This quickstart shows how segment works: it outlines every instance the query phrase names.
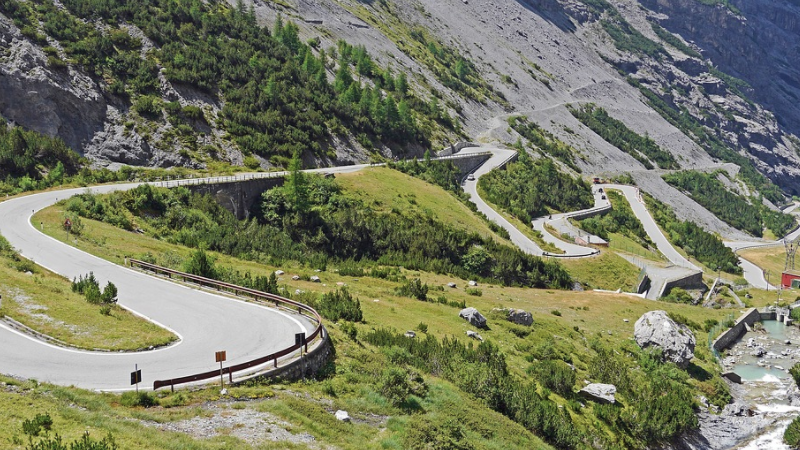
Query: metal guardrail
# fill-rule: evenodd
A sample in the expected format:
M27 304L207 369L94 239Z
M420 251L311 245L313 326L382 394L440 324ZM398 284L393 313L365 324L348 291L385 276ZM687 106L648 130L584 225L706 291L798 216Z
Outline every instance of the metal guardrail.
M296 308L298 313L309 315L317 324L315 330L305 338L304 342L246 362L222 368L222 374L228 374L229 381L233 382L233 373L272 362L275 369L278 367L278 359L294 352L303 347L308 352L308 344L312 342L318 337L324 339L325 332L320 315L310 306L276 295L224 282L178 271L135 259L129 258L128 262L131 267L135 267L166 275L170 278L174 277L195 283L201 286L215 288L220 291L224 290L239 296L249 296L256 300L271 302L277 306L281 303ZM211 371L165 380L155 380L153 390L168 386L172 388L176 385L209 379L220 376L220 370L216 369Z
M237 175L215 176L196 178L188 178L171 180L170 177L164 177L167 179L142 180L143 183L148 183L160 187L171 188L181 186L193 186L222 183L232 183L244 181L260 179L283 178L290 172L286 171L278 171L276 172L263 172L249 173ZM468 158L472 158L476 156L491 155L491 151L484 151L464 154L457 154L439 157L431 157L432 161L452 160ZM309 169L317 172L325 172L326 168L318 168L316 169ZM382 166L386 163L380 163L378 164L371 164L371 166ZM418 161L424 161L424 158L417 158Z
M159 187L170 188L182 186L196 186L210 184L239 182L252 180L263 179L280 178L285 177L287 172L283 171L279 172L264 172L243 174L239 175L217 176L197 178L189 178L172 180L168 179L164 180L143 180L142 182L154 185Z

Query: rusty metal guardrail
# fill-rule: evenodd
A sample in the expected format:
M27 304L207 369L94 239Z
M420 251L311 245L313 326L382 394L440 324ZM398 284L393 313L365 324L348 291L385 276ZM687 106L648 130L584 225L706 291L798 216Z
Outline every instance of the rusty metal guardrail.
M192 282L204 287L215 288L220 291L224 290L239 296L248 296L254 299L273 303L277 306L284 304L296 309L299 314L311 317L317 324L315 330L300 343L261 357L242 363L223 368L222 373L228 375L229 381L233 382L233 373L272 362L275 369L278 367L278 359L291 354L303 347L308 352L308 344L312 342L317 338L324 339L325 333L321 317L317 311L307 305L276 295L179 271L134 259L128 257L127 262L132 267L136 267L172 278L176 278ZM153 390L168 386L173 389L177 385L214 378L220 376L220 369L166 380L155 380Z

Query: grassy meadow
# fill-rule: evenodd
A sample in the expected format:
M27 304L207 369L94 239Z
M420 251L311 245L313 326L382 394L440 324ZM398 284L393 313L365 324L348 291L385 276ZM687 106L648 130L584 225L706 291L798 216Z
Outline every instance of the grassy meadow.
M217 267L264 276L281 268L279 283L287 292L327 293L343 285L359 300L364 319L361 323L325 321L336 349L336 357L317 379L292 383L252 384L232 388L224 398L212 387L157 393L155 407L126 406L125 397L0 377L0 432L0 448L23 449L29 438L21 432L22 421L47 411L54 419L53 429L66 439L77 439L85 430L98 440L111 431L121 448L165 449L282 448L412 449L420 434L449 437L471 449L552 448L528 430L442 378L425 373L419 374L426 393L413 395L401 406L388 401L381 382L390 368L403 366L411 375L417 372L411 365L399 365L397 349L368 345L361 338L375 329L414 330L420 339L450 337L473 348L478 343L465 334L474 328L458 316L459 308L433 301L424 302L397 294L401 281L365 276L343 276L333 262L321 273L293 261L246 261L210 251ZM730 311L707 309L680 304L658 303L623 294L506 287L483 283L468 291L467 281L443 274L401 269L401 277L420 280L429 286L428 297L472 305L487 317L489 328L477 331L504 354L509 372L523 379L530 379L531 355L553 352L574 365L576 380L590 379L595 344L619 349L631 345L634 323L645 312L660 308L700 324L707 319L722 320ZM446 222L491 235L485 223L449 193L388 169L373 169L359 173L336 176L349 194L371 199L373 208L419 208ZM194 250L149 236L146 224L139 224L145 233L128 232L102 222L82 218L83 232L67 241L81 250L120 264L127 257L149 256L164 264L179 267ZM630 290L640 270L612 252L604 252L600 257L563 262L574 278L597 288ZM542 388L539 393L565 410L579 429L605 428L608 440L620 444L614 430L600 422L591 401L582 406L571 396L567 398ZM219 418L253 416L268 430L313 436L313 442L253 440L242 434L247 421L232 424ZM63 204L38 212L31 220L43 224L44 233L65 242L68 236L61 228ZM719 370L699 330L694 363L695 373L711 374ZM215 425L205 438L158 428L175 427L196 417ZM534 323L530 328L510 323L496 308L517 308L532 312ZM686 383L710 396L717 392L713 377L691 375ZM334 420L333 411L346 409L355 420L348 424ZM319 275L322 283L290 279L294 275Z

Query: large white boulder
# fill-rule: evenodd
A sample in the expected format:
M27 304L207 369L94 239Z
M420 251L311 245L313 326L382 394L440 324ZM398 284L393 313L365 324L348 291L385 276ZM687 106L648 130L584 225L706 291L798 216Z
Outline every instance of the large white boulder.
M693 332L686 326L678 323L671 319L665 311L651 311L642 315L635 323L634 337L638 345L643 349L654 347L661 349L664 360L673 362L680 367L685 369L694 355L693 353L696 342Z

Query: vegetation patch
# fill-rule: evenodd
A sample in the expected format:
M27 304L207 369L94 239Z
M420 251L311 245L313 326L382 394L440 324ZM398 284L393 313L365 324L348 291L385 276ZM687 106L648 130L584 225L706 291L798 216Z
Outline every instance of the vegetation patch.
M589 258L564 259L561 263L569 271L573 278L580 282L586 288L593 289L615 290L620 289L625 292L633 292L636 287L640 270L635 266L623 258L612 252L603 251L600 256Z
M474 233L454 228L431 217L399 211L380 213L372 210L362 202L343 193L334 180L305 174L295 170L284 187L267 190L255 215L257 220L240 221L214 201L178 188L172 190L141 186L129 191L102 196L82 194L67 201L66 209L77 214L132 229L134 221L157 236L162 236L191 247L202 247L228 254L252 259L267 258L298 260L323 269L329 261L363 260L385 265L452 273L464 278L494 279L504 284L566 288L570 286L569 276L558 263L542 260ZM476 245L489 255L482 265L467 264L467 255Z
M670 45L688 56L698 58L702 58L701 54L685 43L679 38L664 28L655 21L651 21L651 27L658 37Z
M589 185L579 177L574 178L559 171L554 163L548 157L535 160L523 149L519 154L518 160L507 164L504 170L495 170L479 178L479 186L486 195L486 200L504 209L527 224L535 218L557 211L572 211L591 207L594 203Z
M770 210L765 206L755 200L750 201L727 190L723 184L717 178L719 171L710 174L693 171L682 171L662 176L668 183L688 193L693 199L727 223L737 229L748 232L754 236L761 237L765 227L769 229L777 236L785 236L796 224L794 217L790 215Z
M640 244L652 247L653 245L648 236L641 223L634 214L630 206L625 198L621 193L611 190L606 190L605 194L610 202L612 207L610 211L602 216L597 216L578 221L579 226L588 233L598 236L608 241L611 233L619 233L624 235Z
M604 109L593 104L586 104L581 106L568 108L572 115L612 145L633 157L648 169L653 169L652 160L660 169L678 169L679 165L670 152L661 149L649 136L641 136L629 128L622 122L611 117Z
M438 186L446 190L457 198L473 213L459 214L451 208L443 209L440 197L429 200L422 210L426 213L435 211L438 216L443 216L459 224L463 223L476 216L482 219L485 225L491 231L490 235L495 235L504 239L503 243L508 243L509 237L507 230L490 220L482 213L477 210L477 206L472 202L461 186L462 176L460 171L455 167L451 161L430 160L430 151L426 151L424 161L420 162L416 158L407 161L397 162L389 162L388 167L426 181L430 184ZM413 189L397 193L398 197L402 196L404 192L406 196L411 197L409 203L423 205L417 201L417 194L430 191L431 185L417 190ZM470 229L472 230L484 228L484 225ZM384 194L377 194L379 198L386 194L384 190ZM377 186L384 185L383 181ZM456 214L460 217L452 217Z
M427 67L440 83L467 99L485 103L490 100L507 107L508 103L502 93L494 89L483 77L473 62L463 56L456 48L446 45L422 27L408 24L400 16L397 6L389 2L360 3L356 6L341 2L342 6L348 9L355 15L376 29L393 42L398 48L412 59ZM438 99L443 98L439 92L431 87L432 98L430 103L438 108Z
M668 207L648 194L644 194L645 201L650 212L656 222L665 232L665 236L675 245L681 248L689 255L694 257L713 271L719 270L738 275L742 275L742 269L738 265L738 257L730 248L726 247L719 237L704 230L693 222L678 220L673 211Z
M174 334L111 303L106 304L89 302L85 296L72 290L69 281L33 264L20 266L18 261L24 261L10 247L5 239L0 235L0 278L4 280L0 287L1 302L0 316L7 316L38 332L77 348L109 350L138 350L165 345L177 339ZM103 293L97 288L98 299L103 299ZM104 306L109 309L103 314Z
M549 132L543 129L533 122L528 121L528 118L524 116L513 116L508 119L509 126L522 137L527 140L529 144L546 155L558 160L576 172L581 173L580 168L575 164L574 159L578 152L577 150L559 140ZM521 145L517 145L519 153L525 152Z

